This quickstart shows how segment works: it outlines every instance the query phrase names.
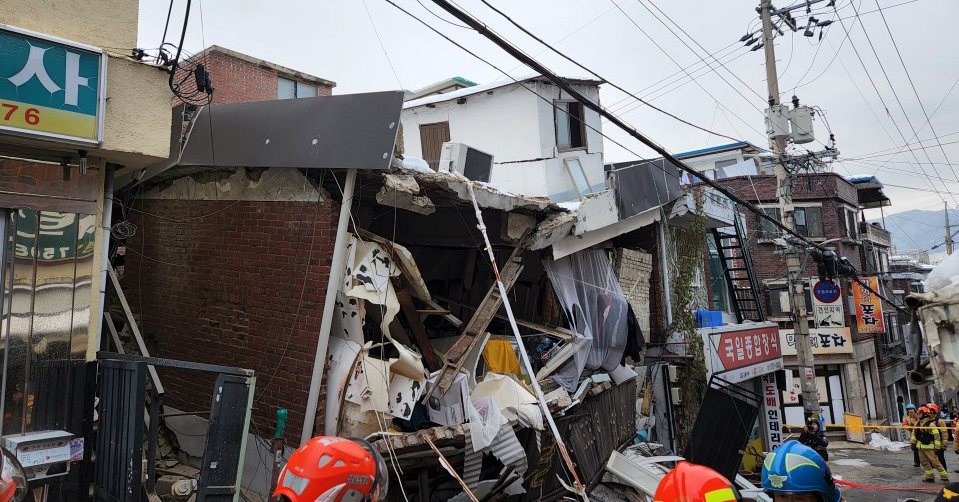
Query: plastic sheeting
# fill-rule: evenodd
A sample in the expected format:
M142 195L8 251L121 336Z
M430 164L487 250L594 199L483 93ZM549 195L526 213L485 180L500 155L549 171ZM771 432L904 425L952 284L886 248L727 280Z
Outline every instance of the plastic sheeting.
M557 260L543 260L546 271L559 300L563 307L572 331L582 335L591 342L553 375L555 381L570 392L576 391L583 369L612 371L619 366L627 343L627 316L628 304L605 251L599 250L584 250Z

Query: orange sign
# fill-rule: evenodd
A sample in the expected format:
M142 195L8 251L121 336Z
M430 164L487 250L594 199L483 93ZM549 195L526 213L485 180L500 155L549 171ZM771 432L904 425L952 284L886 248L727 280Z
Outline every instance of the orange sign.
M882 310L881 299L861 284L853 280L852 285L853 294L856 311L857 324L859 333L885 333L884 320ZM864 283L869 285L872 290L878 291L878 281L876 277L861 277L860 280Z

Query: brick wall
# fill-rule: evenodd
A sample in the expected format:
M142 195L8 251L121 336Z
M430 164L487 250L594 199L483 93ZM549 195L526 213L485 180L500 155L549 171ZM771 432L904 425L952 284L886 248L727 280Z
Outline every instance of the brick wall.
M234 103L277 100L277 82L278 72L274 69L212 50L203 56L215 90L213 99L213 103ZM332 85L317 85L317 93L321 96L327 96L332 94ZM287 78L295 79L294 75L281 75Z
M288 437L297 438L302 426L333 246L338 207L336 203L240 201L138 200L128 217L138 226L138 234L129 240L123 285L133 309L139 313L143 332L156 343L157 356L253 369L257 377L253 418L261 436L271 434L277 408L289 408ZM208 375L180 370L162 370L160 376L168 392L163 403L191 412L210 409L214 379ZM323 431L325 392L321 396L315 430Z
M628 301L632 307L645 337L649 342L650 330L650 278L653 268L652 255L641 251L626 249L616 249L614 265L616 275Z

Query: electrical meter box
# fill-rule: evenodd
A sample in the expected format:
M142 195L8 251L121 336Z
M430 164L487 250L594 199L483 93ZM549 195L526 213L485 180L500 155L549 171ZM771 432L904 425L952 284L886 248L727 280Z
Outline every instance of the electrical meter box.
M16 456L23 467L29 479L40 479L65 474L69 471L69 463L71 459L71 441L75 435L65 431L44 431L19 435L4 436L3 441L3 446Z

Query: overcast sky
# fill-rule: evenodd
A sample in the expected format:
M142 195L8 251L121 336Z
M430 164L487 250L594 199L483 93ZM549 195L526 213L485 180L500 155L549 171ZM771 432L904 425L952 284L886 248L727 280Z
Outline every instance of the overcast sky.
M785 102L795 93L803 103L822 107L844 160L833 167L841 174L877 174L894 204L888 212L941 207L943 199L959 208L959 174L949 161L959 162L959 73L959 28L959 2L952 0L837 0L838 15L823 2L812 13L818 20L836 19L821 39L787 31L776 42L780 88ZM765 147L763 113L766 89L763 51L750 52L737 40L760 26L755 1L625 0L486 0L537 35L597 73L678 116L705 128ZM455 75L483 84L505 78L502 73L467 54L383 0L312 1L304 0L194 0L184 48L194 52L213 43L337 82L335 94L394 89L416 89ZM601 101L673 153L730 142L665 117L604 84ZM446 22L452 18L428 0L393 0L401 6L514 76L530 72L475 32ZM516 29L479 0L460 0L457 4L561 74L579 76L588 73L552 53ZM140 0L139 44L146 49L160 46L168 4L165 0ZM632 152L607 140L604 148L607 162L655 155L608 123L603 131ZM176 42L181 31L186 0L175 0L167 41ZM829 134L823 120L816 118L817 139L826 142ZM911 87L892 41L896 43L917 91ZM802 24L807 20L804 8L794 13ZM720 60L707 57L712 69L700 62L708 52ZM819 142L803 145L813 151L824 147ZM919 101L933 120L928 123ZM942 149L933 137L941 136Z

